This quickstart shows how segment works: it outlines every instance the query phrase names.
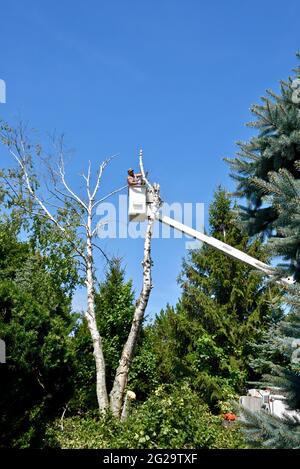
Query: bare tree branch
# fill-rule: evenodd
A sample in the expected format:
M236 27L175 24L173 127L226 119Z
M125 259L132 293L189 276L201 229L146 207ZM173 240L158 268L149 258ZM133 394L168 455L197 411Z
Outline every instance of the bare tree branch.
M93 209L99 204L101 203L113 195L123 190L129 186L125 185L113 191L102 198L95 202L92 206Z
M10 152L14 158L15 158L22 169L23 170L27 188L30 194L33 198L40 206L42 209L47 215L50 220L63 232L65 232L65 229L64 229L50 212L37 195L31 185L26 165L22 160L23 159L19 158L18 157L10 148Z
M100 183L102 176L104 170L111 160L118 156L119 155L113 155L105 160L105 161L101 163L99 168L96 180L96 184L95 185L94 190L90 199L93 202L98 191L100 184Z
M90 186L91 167L91 162L89 159L88 170L88 174L86 177L83 172L82 176L86 182L86 186L88 198L89 200L91 199Z
M103 256L106 260L109 265L111 263L111 261L105 252L96 244L92 243L92 246L99 250Z
M75 200L87 211L88 211L88 207L87 206L73 191L69 186L66 181L65 178L65 173L63 156L61 153L61 156L60 161L58 165L59 171L61 178L62 183L66 189L72 197Z
M144 150L140 149L139 158L139 163L140 169L142 176L142 178L145 182L148 187L152 188L151 184L149 182L146 177L143 164L143 151Z

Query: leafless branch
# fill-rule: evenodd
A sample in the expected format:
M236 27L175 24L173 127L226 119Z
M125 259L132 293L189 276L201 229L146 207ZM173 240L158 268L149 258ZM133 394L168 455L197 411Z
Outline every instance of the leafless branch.
M89 159L88 170L88 174L86 177L83 173L82 176L86 182L86 187L87 191L88 199L91 200L90 185L91 168L91 162Z
M152 187L148 180L147 180L144 169L143 162L143 151L144 150L140 149L139 159L139 163L140 169L142 176L142 178L145 182L148 187Z
M61 179L61 181L64 186L69 193L71 197L75 200L87 211L88 209L87 205L75 194L68 184L65 179L65 174L64 163L63 154L60 155L60 160L58 166L59 171Z
M100 164L99 169L97 175L96 182L93 193L92 194L90 198L91 202L92 201L95 199L97 192L99 188L100 183L102 176L104 170L111 160L118 156L117 155L113 155Z
M65 232L65 230L54 217L43 203L41 199L39 198L34 190L31 185L28 172L26 165L26 163L20 158L16 155L14 151L10 149L9 151L16 160L20 166L24 173L25 180L26 182L26 186L30 194L35 201L39 204L42 209L47 215L50 220L63 232Z
M82 222L79 226L86 227L86 223L85 220L82 215L83 214L78 211L77 207L72 204L70 205L73 211L74 209L74 211ZM57 199L63 203L65 203L65 201L55 193L58 192L60 195L68 197L69 196L61 192L56 188L55 190L56 192L54 192L53 191L49 189L49 193L50 193Z
M113 191L97 201L92 205L92 208L94 208L98 205L103 202L110 197L115 194L121 191L126 188L127 188L127 185L125 185Z
M103 256L106 260L109 265L111 262L111 261L105 252L97 245L93 243L92 242L92 246L99 250Z

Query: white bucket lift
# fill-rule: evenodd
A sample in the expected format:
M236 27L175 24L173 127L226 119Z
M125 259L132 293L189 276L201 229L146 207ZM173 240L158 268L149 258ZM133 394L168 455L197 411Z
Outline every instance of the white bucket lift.
M129 221L141 222L147 219L147 190L146 186L129 186L128 189L129 204L128 211Z

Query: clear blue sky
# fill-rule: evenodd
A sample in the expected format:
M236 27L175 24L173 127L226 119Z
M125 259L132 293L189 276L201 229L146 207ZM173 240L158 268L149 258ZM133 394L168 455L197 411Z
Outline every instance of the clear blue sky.
M74 175L86 167L89 158L95 165L108 155L119 153L119 157L108 169L103 182L103 194L123 184L128 166L137 167L138 149L143 146L146 164L152 179L160 182L164 200L171 202L204 202L207 208L217 185L221 183L229 189L234 188L222 156L233 156L236 150L235 141L247 139L252 133L244 124L251 119L249 108L268 88L277 89L279 80L287 77L296 65L295 51L300 50L299 1L257 0L246 2L235 0L205 2L198 0L121 0L76 2L71 0L51 1L26 0L17 2L0 2L0 77L7 83L7 105L0 104L0 116L12 122L20 116L43 134L55 130L66 133L68 144L74 149L72 169ZM185 240L172 239L153 241L154 288L148 310L150 317L168 302L174 304L179 294L176 280L185 251ZM142 240L106 240L102 245L109 253L122 256L127 269L127 276L133 278L136 291L140 289ZM82 292L78 292L75 301L77 307L84 303Z

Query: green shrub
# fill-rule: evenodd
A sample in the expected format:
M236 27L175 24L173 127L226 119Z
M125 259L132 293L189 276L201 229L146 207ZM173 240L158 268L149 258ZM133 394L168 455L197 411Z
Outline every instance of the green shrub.
M223 426L221 417L212 414L209 409L186 384L178 388L171 386L161 386L153 393L147 401L134 407L130 416L125 422L118 422L109 415L102 419L95 416L71 417L65 419L63 432L59 427L58 422L48 430L48 436L52 444L64 448L127 448L132 449L147 448L187 448L200 449L205 448L209 449L218 448L241 448L245 446L241 435L236 425L228 427Z

